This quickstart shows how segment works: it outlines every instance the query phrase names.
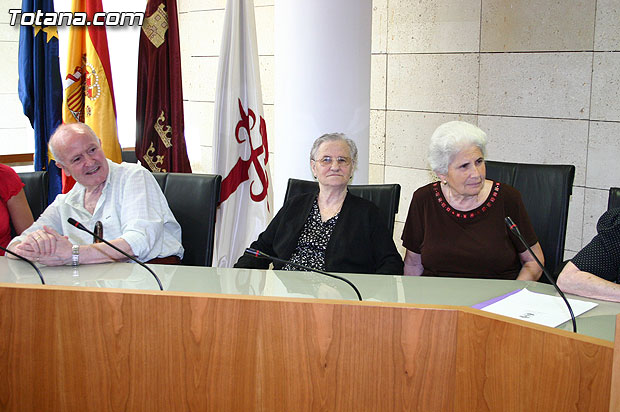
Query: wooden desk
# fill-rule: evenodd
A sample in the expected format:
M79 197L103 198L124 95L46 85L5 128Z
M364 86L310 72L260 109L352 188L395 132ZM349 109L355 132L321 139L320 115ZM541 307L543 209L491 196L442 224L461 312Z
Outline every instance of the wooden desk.
M162 280L165 290L170 291L295 298L312 298L346 300L357 300L354 291L344 282L313 273L157 265L150 265ZM349 274L345 276L358 287L364 300L379 302L471 306L518 289L526 288L534 292L556 295L551 285L535 282L474 279L460 279ZM80 266L75 270L69 267L39 267L48 285L128 289L157 290L157 283L147 271L133 263L117 263L113 264L89 265ZM616 314L620 314L620 303L607 302L569 295L573 298L596 302L598 306L577 318L578 333L611 341L614 340ZM0 257L0 283L41 284L32 267L23 262ZM559 329L572 331L571 322L559 326Z
M176 267L155 268L168 290L164 292L83 286L157 287L153 279L141 275L136 264L85 265L73 274L71 268L43 268L47 283L75 283L79 286L34 285L35 277L25 273L27 266L2 258L0 262L0 280L7 283L0 285L0 406L1 410L108 411L124 410L199 411L259 410L272 411L311 410L446 411L611 411L618 399L617 388L611 386L612 378L618 380L617 365L613 369L614 342L565 331L539 326L459 306L414 304L406 302L429 296L422 283L394 277L351 275L365 298L377 301L356 302L352 291L317 276L275 272ZM486 286L511 290L517 283L499 281ZM461 288L464 301L484 292ZM449 297L458 292L443 284L440 295ZM394 301L378 301L388 296ZM620 344L616 342L616 360Z

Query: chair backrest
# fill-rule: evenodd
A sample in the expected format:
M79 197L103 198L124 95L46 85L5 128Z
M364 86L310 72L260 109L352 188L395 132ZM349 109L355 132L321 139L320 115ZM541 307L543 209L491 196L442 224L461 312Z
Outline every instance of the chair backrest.
M123 162L132 163L138 163L137 155L136 154L135 150L122 150L121 152L122 160Z
M620 208L620 188L618 187L612 187L609 189L608 210L614 208Z
M398 211L400 196L400 184L376 184L374 185L349 185L348 188L350 193L357 196L372 202L379 208L389 229L390 233L393 233L395 217ZM310 181L289 178L285 197L285 201L292 197L300 194L318 191L318 182Z
M182 241L185 251L182 264L194 266L212 266L216 211L220 196L221 175L178 173L153 173L165 196L172 212L182 228Z
M486 176L490 179L511 185L520 191L525 206L543 251L545 259L545 266L549 273L553 274L557 266L563 262L569 204L576 166L569 165L524 164L492 161L486 161ZM540 280L546 282L546 278L543 274Z
M39 217L48 205L48 201L49 179L47 171L36 171L32 172L21 172L17 174L25 185L23 189L32 213L35 220Z

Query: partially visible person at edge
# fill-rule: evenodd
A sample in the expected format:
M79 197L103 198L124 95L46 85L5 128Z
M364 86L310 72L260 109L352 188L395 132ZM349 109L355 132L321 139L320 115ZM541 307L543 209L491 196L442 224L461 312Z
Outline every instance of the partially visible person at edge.
M519 192L509 185L486 179L485 159L486 135L480 128L465 122L453 121L440 125L432 135L429 150L429 162L432 170L440 180L422 187L414 192L402 236L406 252L404 273L408 275L502 279L539 280L542 271L525 247L508 229L504 221L505 217L510 216L520 229L526 241L539 259L543 262L543 254Z
M371 202L348 193L347 187L357 163L357 149L355 143L341 133L321 135L314 143L310 153L310 166L319 187L318 192L303 194L288 199L266 229L250 247L276 257L309 267L330 272L403 274L403 262L395 246L387 225L378 208ZM235 267L248 268L268 268L271 260L244 255L236 262ZM301 270L292 265L273 262L274 269Z
M0 163L0 246L6 248L11 240L11 229L12 227L18 236L33 223L33 217L23 189L24 185L17 173L10 167ZM0 257L6 253L2 250L0 250Z
M127 260L125 256L103 243L93 243L93 237L68 223L67 218L73 218L92 230L97 222L102 222L104 238L125 252L141 260L159 263L179 263L184 251L181 242L181 228L175 219L159 186L150 172L139 165L126 163L116 164L106 159L99 140L91 128L82 123L60 125L50 139L49 145L59 167L69 176L73 177L77 183L67 194L58 195L54 202L45 210L35 223L10 243L9 249L25 257L47 265L98 263Z
M601 216L597 224L597 235L579 252L566 264L558 276L557 285L564 292L597 299L620 302L620 253L620 207L608 211Z

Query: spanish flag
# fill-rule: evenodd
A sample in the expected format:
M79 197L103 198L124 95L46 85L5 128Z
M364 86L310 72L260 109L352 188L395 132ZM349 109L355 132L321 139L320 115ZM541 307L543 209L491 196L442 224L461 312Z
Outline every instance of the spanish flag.
M83 122L90 126L101 140L105 156L116 163L121 163L121 150L117 135L116 116L111 70L105 26L74 26L70 26L68 43L67 74L64 83L63 112L63 123ZM103 12L102 0L73 0L71 13L86 12L88 17L88 21L92 21L94 13ZM75 182L69 182L63 173L63 193L69 191Z

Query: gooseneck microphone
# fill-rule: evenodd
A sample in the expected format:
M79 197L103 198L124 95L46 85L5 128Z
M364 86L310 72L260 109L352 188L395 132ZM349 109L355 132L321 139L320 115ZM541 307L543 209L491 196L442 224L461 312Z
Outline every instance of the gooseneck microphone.
M255 257L261 257L266 258L285 264L289 264L307 271L315 272L323 275L337 279L343 281L351 286L357 295L360 302L363 300L359 291L353 283L346 279L342 277L320 270L309 267L286 260L271 256L260 251L252 248L248 248L245 250L245 254Z
M576 334L577 330L576 321L572 308L569 303L564 294L559 288L554 280L531 249L521 234L517 226L510 217L506 217L505 222L509 229L521 242L527 249L531 255L537 263L541 268L547 279L554 287L558 293L562 298L568 308L571 317L573 328L573 330Z
M68 218L68 223L75 227L88 233L94 237L112 248L140 265L146 269L150 272L157 282L161 291L163 291L163 287L161 282L157 275L147 266L142 262L134 257L123 251L87 228L73 218Z
M43 278L42 274L35 264L30 260L20 255L1 246L0 245L0 249L28 263L34 268L38 275L40 279L42 284L45 285L45 282Z

